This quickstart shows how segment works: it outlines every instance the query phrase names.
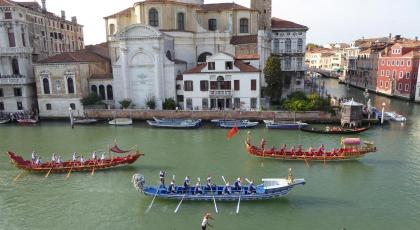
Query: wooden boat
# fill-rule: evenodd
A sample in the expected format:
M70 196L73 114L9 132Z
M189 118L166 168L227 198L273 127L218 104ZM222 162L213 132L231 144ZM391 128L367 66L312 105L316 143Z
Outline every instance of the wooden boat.
M316 151L293 149L288 150L284 149L278 149L274 148L270 149L265 149L265 142L263 139L260 147L253 145L252 146L250 133L248 133L247 139L245 143L246 151L252 156L260 158L268 158L282 160L293 160L297 161L301 160L308 161L334 161L355 160L360 158L371 152L376 152L377 150L373 143L365 141L362 146L360 138L342 138L341 145L339 149L333 149L329 151L318 150Z
M124 156L118 157L114 157L103 160L86 160L83 164L79 161L65 161L61 163L55 163L47 162L40 164L36 164L29 160L26 160L22 157L10 151L7 152L12 164L16 167L20 169L32 172L47 173L68 173L69 171L78 172L98 170L103 170L117 167L118 166L128 165L133 163L140 157L145 155L138 151L124 151L119 149L118 146L114 146L109 150L118 153L131 153Z
M272 120L264 120L265 125L266 123L266 128L269 129L282 129L295 130L300 129L303 127L309 126L308 125L307 123L299 122L276 122Z
M17 119L16 121L18 124L25 125L37 124L40 121L37 119L28 118L24 119Z
M121 126L125 126L132 125L133 124L133 120L130 118L117 118L115 119L114 119L108 122L109 124L110 125Z
M247 129L256 127L259 123L257 122L251 122L247 120L221 120L218 124L217 122L217 126L221 128L230 129L235 127L239 129Z
M132 180L134 187L145 195L151 197L155 197L163 199L178 200L205 201L230 201L247 200L251 201L256 200L261 200L272 199L285 196L297 185L303 185L306 183L304 179L294 179L290 173L288 178L262 179L262 183L256 186L252 192L250 191L248 186L244 186L239 190L232 187L229 193L226 191L225 186L214 185L210 187L204 186L200 186L203 192L199 193L195 193L196 187L191 185L187 190L182 186L175 186L175 192L169 192L167 187L161 185L155 186L151 186L147 185L143 176L138 174L134 174Z
M154 120L147 120L147 123L151 126L157 128L169 128L184 129L188 129L199 128L201 125L202 120L200 119L197 120L193 119L162 119L154 118Z
M328 128L328 127L324 130L316 129L312 127L306 127L299 129L302 131L311 133L326 134L346 135L357 134L365 131L371 128L370 125L369 127L357 128L351 129L347 129L339 127Z
M97 119L83 118L76 118L73 120L73 124L78 125L85 125L97 123L98 121Z
M10 122L12 120L8 119L1 119L0 122L0 124L5 124Z

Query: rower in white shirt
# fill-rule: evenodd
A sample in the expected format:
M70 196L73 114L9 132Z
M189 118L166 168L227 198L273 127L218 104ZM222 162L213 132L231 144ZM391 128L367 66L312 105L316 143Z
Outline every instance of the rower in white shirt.
M73 162L77 161L77 154L75 151L72 156L72 160Z
M80 163L83 164L84 164L85 160L82 154L80 157Z
M100 160L103 162L105 159L105 155L106 154L102 153Z

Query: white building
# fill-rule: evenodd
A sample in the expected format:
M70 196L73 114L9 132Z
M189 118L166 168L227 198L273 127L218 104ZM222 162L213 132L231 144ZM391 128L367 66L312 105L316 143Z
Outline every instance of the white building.
M417 82L416 87L415 100L416 102L420 102L420 67L417 75ZM418 65L419 67L420 65L420 60Z
M218 109L223 110L227 109L248 110L259 110L260 106L260 70L239 60L235 60L234 56L224 53L218 53L208 58L205 63L200 64L184 73L183 78L184 110L213 110Z

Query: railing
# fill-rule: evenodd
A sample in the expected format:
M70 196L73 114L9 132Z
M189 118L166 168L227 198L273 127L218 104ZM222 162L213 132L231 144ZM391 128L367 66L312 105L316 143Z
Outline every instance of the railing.
M20 53L31 53L33 52L33 48L27 47L0 47L0 56L3 55L13 54Z
M34 79L30 78L30 79L22 75L0 75L0 84L6 85L15 84L29 84L34 82Z
M231 90L210 90L210 96L216 97L220 96L229 97L233 95L233 91Z

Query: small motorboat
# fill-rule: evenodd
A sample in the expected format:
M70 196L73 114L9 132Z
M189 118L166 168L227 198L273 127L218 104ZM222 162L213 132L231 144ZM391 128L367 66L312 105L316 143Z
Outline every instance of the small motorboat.
M10 122L12 120L8 119L0 119L0 124L5 124Z
M295 130L300 129L303 127L309 126L308 125L307 123L299 122L289 122L283 121L285 122L279 121L281 122L276 122L272 120L264 120L265 125L266 123L266 128L271 129L280 129Z
M395 112L385 112L384 114L387 118L388 116L391 121L401 122L405 122L407 120L406 117L402 116L403 115L398 114Z
M132 180L134 187L145 195L151 197L173 200L209 201L235 201L246 200L251 201L273 199L285 196L297 185L303 185L306 183L304 179L294 179L290 169L289 174L287 178L262 179L262 183L255 186L242 186L240 189L223 185L219 185L205 186L199 185L200 189L196 189L197 186L191 186L186 188L183 186L175 186L172 191L163 185L151 186L146 184L144 176L137 174L133 175Z
M73 123L73 124L78 125L85 125L97 123L98 121L97 119L85 118L74 118Z
M252 128L256 127L259 123L260 122L253 122L246 120L221 120L217 125L218 127L228 129L235 128L235 127L239 129L245 129Z
M110 124L108 125L121 126L126 126L131 125L133 124L133 120L130 118L117 118L115 119L114 119L108 122Z
M15 121L19 124L24 125L31 125L36 124L40 121L37 119L27 118L25 119L18 119Z
M169 128L186 129L199 128L201 125L202 120L200 119L197 120L193 119L159 119L154 117L154 120L148 120L147 122L150 126L158 128Z

